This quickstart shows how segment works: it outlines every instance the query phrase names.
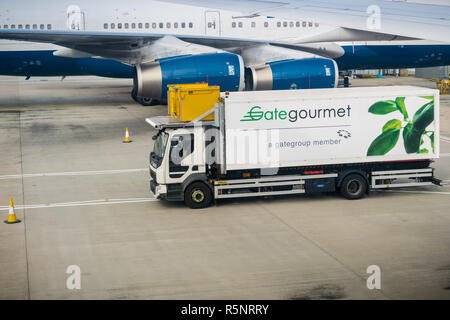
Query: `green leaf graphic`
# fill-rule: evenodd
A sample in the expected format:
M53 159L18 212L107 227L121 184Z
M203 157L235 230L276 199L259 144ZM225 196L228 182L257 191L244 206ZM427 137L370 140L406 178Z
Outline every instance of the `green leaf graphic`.
M398 110L403 114L404 120L405 121L407 121L409 116L405 106L405 97L398 97L396 100L396 105Z
M374 140L368 150L367 155L370 156L378 156L386 154L394 148L397 143L399 139L401 129L393 128L395 129L390 129L384 132Z
M422 130L415 128L413 124L411 123L410 123L404 128L403 133L403 137L405 149L408 154L417 153L418 153L420 148L420 144L424 130Z
M390 129L401 129L402 125L402 122L400 120L394 119L389 121L383 126L383 132L384 132Z
M420 97L426 99L430 100L434 100L434 96L422 96Z
M425 148L423 149L422 149L418 152L421 154L425 154L429 153L429 150Z
M434 132L433 132L430 137L433 154L435 152L434 139L435 136Z
M413 125L418 129L426 129L434 120L434 101L431 101L420 108L415 114L413 118Z
M383 115L388 114L397 110L397 106L395 101L389 100L385 100L387 101L381 101L377 102L370 107L369 110L370 113L378 115Z

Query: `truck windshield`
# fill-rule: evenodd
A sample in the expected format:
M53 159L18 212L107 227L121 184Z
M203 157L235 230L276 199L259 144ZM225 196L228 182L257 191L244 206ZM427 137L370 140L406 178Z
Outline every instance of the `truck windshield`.
M153 152L151 153L150 158L151 165L156 168L158 168L162 163L166 148L168 139L168 134L164 132L160 132L158 135L156 140L155 140Z

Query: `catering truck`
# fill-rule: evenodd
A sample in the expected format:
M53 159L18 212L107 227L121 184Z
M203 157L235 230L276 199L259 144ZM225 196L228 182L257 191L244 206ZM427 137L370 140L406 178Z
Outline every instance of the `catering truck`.
M439 157L439 91L431 89L407 86L244 92L220 93L219 88L197 85L180 85L169 88L169 115L147 119L148 123L159 131L154 138L154 148L150 155L150 189L157 198L172 201L184 201L190 208L205 208L218 199L265 196L320 193L338 191L347 199L361 199L371 190L404 187L416 187L442 183L435 176L431 163Z

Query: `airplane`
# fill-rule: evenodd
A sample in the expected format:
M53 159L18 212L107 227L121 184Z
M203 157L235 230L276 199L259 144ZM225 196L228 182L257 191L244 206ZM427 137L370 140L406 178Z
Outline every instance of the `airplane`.
M300 89L337 87L339 71L354 69L393 69L450 65L450 46L439 36L433 41L416 37L409 31L396 34L387 27L386 32L340 26L335 22L329 23L316 13L311 14L315 19L306 17L297 19L293 14L267 7L262 10L252 10L251 1L150 1L130 0L125 3L121 1L53 0L29 0L24 3L10 0L3 0L0 12L0 68L0 74L29 77L40 76L68 76L91 75L116 78L133 78L132 98L145 106L165 102L168 84L203 82L221 86L222 91Z

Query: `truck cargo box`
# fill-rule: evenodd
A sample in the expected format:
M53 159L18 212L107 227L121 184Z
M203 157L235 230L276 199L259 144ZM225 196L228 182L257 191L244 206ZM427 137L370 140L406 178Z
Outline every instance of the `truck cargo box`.
M393 86L391 87L374 87L304 90L251 92L234 92L221 95L224 100L225 136L225 160L226 170L239 170L339 164L432 159L439 158L439 91L431 89L407 86Z

